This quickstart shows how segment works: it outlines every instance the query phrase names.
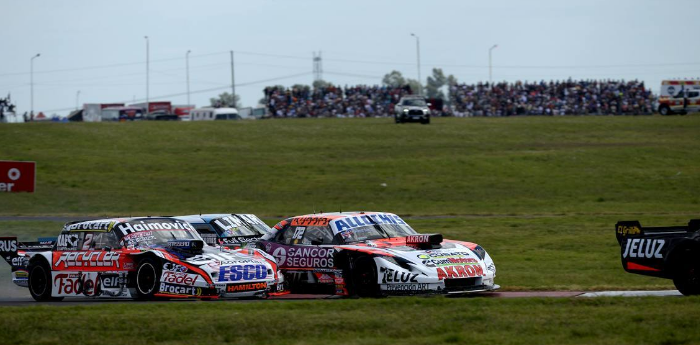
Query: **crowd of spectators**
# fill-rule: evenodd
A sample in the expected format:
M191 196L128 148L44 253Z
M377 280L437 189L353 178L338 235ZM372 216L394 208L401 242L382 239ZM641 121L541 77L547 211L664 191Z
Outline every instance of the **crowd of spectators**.
M527 115L619 115L629 114L640 115L653 113L654 95L642 82L635 80L630 81L612 80L569 80L564 81L499 83L455 84L449 87L449 103L441 109L432 111L434 116L504 116ZM278 86L265 88L265 101L270 117L363 117L392 116L394 106L402 96L412 93L410 87L396 87L359 85L342 87L330 85L319 88L311 88L307 86L298 86L287 88Z
M360 85L343 87L330 85L321 88L299 87L288 88L276 87L268 87L264 89L266 105L271 117L364 117L387 116L392 114L394 106L402 96L412 94L409 86L402 87L374 86Z
M502 116L525 115L597 115L652 114L654 97L650 89L646 88L643 82L611 80L569 80L564 81L499 83L491 85L487 83L471 84L455 84L450 87L450 97L452 101L452 113L456 116Z

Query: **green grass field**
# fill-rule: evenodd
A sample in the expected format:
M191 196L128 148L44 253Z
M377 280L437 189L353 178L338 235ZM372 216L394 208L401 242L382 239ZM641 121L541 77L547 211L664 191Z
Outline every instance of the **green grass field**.
M388 119L317 119L209 123L34 124L0 126L0 159L35 160L38 165L36 194L0 194L0 215L58 215L95 216L177 214L205 212L252 212L272 223L284 217L316 211L377 210L413 217L408 221L420 232L440 232L446 237L482 243L493 257L498 269L497 283L507 290L670 289L671 281L626 274L621 266L613 229L616 220L641 220L643 225L677 225L700 216L700 116L659 117L559 117L435 119L431 125L395 125ZM0 318L5 343L97 343L108 337L112 343L302 343L413 344L458 343L561 344L620 343L677 344L700 343L700 335L692 322L700 313L700 298L505 299L432 297L367 300L243 303L119 304L71 307L0 308L9 318ZM0 221L0 236L17 235L26 240L58 233L62 223L39 221ZM49 324L31 324L40 314ZM7 265L1 266L0 277L7 277ZM147 322L150 329L137 328ZM424 216L453 215L449 218Z

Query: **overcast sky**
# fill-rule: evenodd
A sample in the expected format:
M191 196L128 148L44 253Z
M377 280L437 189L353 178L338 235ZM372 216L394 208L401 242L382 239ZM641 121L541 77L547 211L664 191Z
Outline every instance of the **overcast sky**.
M395 69L412 78L417 78L415 33L420 37L421 71L423 82L435 66L467 83L488 80L488 49L498 43L493 53L493 80L529 80L577 78L642 79L657 93L661 79L682 77L691 78L700 76L700 45L694 43L694 25L700 13L700 1L642 0L531 1L519 0L485 1L364 1L280 1L263 0L237 1L142 1L0 0L2 21L0 35L0 98L10 93L19 113L30 110L30 58L38 53L42 55L34 60L34 110L65 115L75 107L78 90L80 104L143 101L146 96L146 34L150 42L150 100L168 100L176 104L187 104L185 56L189 49L191 102L201 107L209 104L209 98L231 89L230 50L235 51L235 86L244 106L256 106L266 85L312 84L312 52L322 51L323 79L338 85L379 84L383 75Z

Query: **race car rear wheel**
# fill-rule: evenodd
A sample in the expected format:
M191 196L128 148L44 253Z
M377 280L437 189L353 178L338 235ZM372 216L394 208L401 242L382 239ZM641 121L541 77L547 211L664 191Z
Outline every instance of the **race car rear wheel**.
M30 263L28 269L29 273L28 278L28 285L32 298L37 301L59 301L63 300L63 297L52 297L51 271L49 265L43 260Z
M377 280L378 278L376 265L373 259L369 257L360 257L354 261L354 266L352 272L352 282L353 292L360 297L381 297L381 292Z
M154 295L158 292L158 287L160 276L160 265L157 265L155 261L149 258L146 258L139 263L136 273L136 298L144 300L150 299L154 299Z
M697 255L692 257L692 259L683 262L683 263L679 270L675 273L673 280L675 286L682 294L687 296L694 295L700 295L700 259Z

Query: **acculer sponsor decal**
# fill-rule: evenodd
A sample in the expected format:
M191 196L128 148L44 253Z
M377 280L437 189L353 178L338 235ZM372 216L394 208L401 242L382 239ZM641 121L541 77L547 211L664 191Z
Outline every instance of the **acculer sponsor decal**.
M17 239L15 238L10 239L6 238L0 238L0 252L16 252L17 250Z
M628 240L623 254L623 258L663 258L661 251L665 243L665 240L659 239L638 239L634 239Z
M182 285L193 286L197 279L198 275L194 274L190 274L170 271L163 271L161 278L161 282L172 284L177 284Z
M260 283L250 283L234 284L230 284L226 285L226 292L229 293L243 292L252 291L264 290L268 288L268 285L265 281Z
M383 273L382 278L382 284L393 283L400 283L417 282L416 277L419 275L408 272L403 272L388 268L381 267L379 272Z
M467 265L463 266L456 266L438 267L436 268L439 281L447 278L462 278L482 276L484 275L482 267L479 265Z
M86 252L64 252L60 253L60 257L55 261L54 266L59 268L62 264L65 267L100 267L119 268L119 260L120 254L115 252L91 251ZM54 257L58 253L54 251Z
M333 256L336 251L332 248L306 247L283 247L279 246L273 250L273 256L277 259L279 267L295 267L299 268L306 267L334 267Z
M231 266L220 266L219 271L218 281L221 282L232 281L265 279L267 276L267 267L264 265L235 265Z
M383 214L368 214L342 218L331 221L331 227L336 232L343 232L354 228L366 226L371 226L375 224L383 224L408 225L399 216L392 214Z
M117 224L116 228L121 231L124 236L136 232L154 230L188 230L195 231L189 224L185 222L175 221L139 221L137 222L130 222Z

